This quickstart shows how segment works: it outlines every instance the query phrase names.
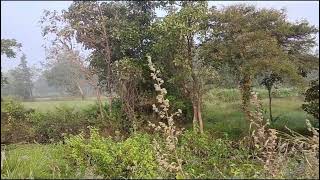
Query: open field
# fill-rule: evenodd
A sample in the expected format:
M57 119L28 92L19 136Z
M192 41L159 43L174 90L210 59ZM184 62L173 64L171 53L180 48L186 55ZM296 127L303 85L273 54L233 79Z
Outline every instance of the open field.
M36 144L13 144L6 147L7 152L4 164L4 172L1 177L8 178L74 178L79 176L75 169L68 164L63 152L64 152L62 144L50 144L46 145ZM212 131L226 135L232 139L237 139L241 136L247 133L248 126L240 107L240 100L233 100L228 102L222 101L222 97L211 96L211 98L207 97L204 106L203 114L205 125L205 130ZM286 126L297 131L304 132L306 131L305 120L306 118L313 119L300 108L303 98L294 96L289 97L279 97L273 99L273 111L274 117L279 117L274 126L279 129L283 128ZM28 102L23 103L25 107L34 109L45 112L46 111L54 110L55 107L64 106L79 108L84 108L95 103L94 99L81 101L81 100L50 101ZM84 177L87 178L98 178L88 172ZM262 100L265 110L267 106L268 99L265 98ZM225 92L224 98L231 95ZM191 124L189 126L191 129Z
M241 104L239 91L235 89L214 89L207 93L204 99L205 100L204 105L203 116L205 125L205 129L212 130L219 133L226 134L232 138L237 138L247 134L249 127L244 117L244 115L241 109ZM314 118L301 109L301 105L303 102L303 96L298 96L298 92L288 89L279 89L272 95L276 97L272 99L273 117L277 120L272 124L276 129L284 130L286 125L289 128L302 133L306 132L305 119L313 120ZM83 109L96 103L96 99L93 97L82 100L79 98L68 98L56 100L56 99L45 100L41 99L34 102L23 102L23 105L27 108L32 108L38 111L44 112L53 110L57 107L65 106L70 108ZM256 89L262 100L265 117L269 117L267 93L265 89ZM191 129L192 124L186 125ZM104 102L106 102L106 98L104 98Z
M206 124L205 128L226 133L232 137L239 137L239 135L245 135L241 133L246 133L249 128L248 124L245 119L243 112L241 110L241 106L240 101L232 102L227 103L219 101L206 101L204 110L203 114L204 120ZM285 97L283 98L274 98L272 103L273 111L273 117L278 119L274 122L274 127L278 129L285 129L285 125L286 126L299 132L305 132L306 130L305 119L313 119L313 117L309 115L300 108L301 104L304 100L300 97ZM263 99L263 109L265 109L265 117L269 117L267 108L268 99Z
M4 162L4 169L6 170L1 173L3 178L7 178L11 179L16 178L53 178L66 178L75 177L75 174L72 169L68 165L63 157L63 150L61 145L57 145L51 144L47 145L33 144L24 144L16 145L18 144L13 144L6 147L6 158Z
M70 98L39 98L34 101L23 102L23 105L27 108L31 108L42 112L49 111L55 109L55 107L64 106L78 108L84 108L88 106L88 105L92 105L96 103L96 97L88 97L83 100L80 99L82 98L77 97L74 97ZM104 100L106 100L105 96L103 99Z

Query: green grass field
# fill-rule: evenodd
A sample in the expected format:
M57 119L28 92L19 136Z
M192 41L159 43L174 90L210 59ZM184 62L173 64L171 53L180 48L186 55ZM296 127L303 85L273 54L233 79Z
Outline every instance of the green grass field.
M26 108L30 108L43 112L53 110L55 107L64 106L72 107L81 108L85 107L89 105L95 104L96 101L94 100L82 100L84 101L78 100L69 100L67 101L48 101L30 102L23 102L23 103Z
M47 179L58 178L76 178L75 174L75 170L68 166L67 160L63 158L63 148L61 145L47 144L49 145L31 144L14 144L6 146L6 151L4 163L4 171L1 171L1 177L7 179L24 179L43 178Z
M34 101L23 102L23 105L27 108L31 108L39 111L44 112L48 111L53 110L57 107L61 106L65 106L79 108L84 108L88 106L88 105L92 105L96 103L97 102L96 97L88 97L84 100L81 100L81 98L53 98L55 99L41 98L37 99ZM101 98L105 101L106 101L106 98L105 97Z
M2 172L2 178L73 178L77 177L76 169L71 168L64 157L63 150L63 146L56 144L13 144L6 147L6 159L4 163L4 172ZM239 93L237 90L213 90L204 97L204 102L203 117L205 124L205 129L221 135L226 135L232 139L238 139L248 132L248 124L243 115L240 104ZM272 125L278 129L282 129L286 126L298 132L306 132L305 119L314 119L300 108L304 98L288 91L287 93L278 93L273 100L272 106L273 108L273 116L279 119ZM46 100L31 102L23 102L25 107L34 109L43 112L52 110L56 107L65 106L80 108L84 108L97 102L93 97L82 101L81 99L57 100ZM268 101L265 92L261 91L260 96L262 99L263 109L266 109L265 116L268 117ZM192 124L187 125L191 128Z
M236 138L246 134L249 126L243 115L241 108L241 104L239 91L236 89L213 89L205 95L204 100L203 118L205 125L205 129L209 129L223 134L227 134L232 138ZM275 128L284 130L286 126L298 132L306 132L305 119L313 120L313 117L309 115L301 109L301 105L303 102L303 96L298 96L298 92L294 90L285 88L274 91L273 95L274 97L272 103L273 117L277 119L273 124ZM96 99L92 97L85 100L77 99L58 100L27 102L22 103L28 108L32 108L43 112L55 109L55 107L64 106L79 108L84 108L97 102ZM265 117L269 117L267 93L265 89L256 89L262 101L265 113ZM189 128L193 125L188 124ZM105 98L103 102L107 102Z
M231 136L235 137L235 138L246 133L249 128L248 124L241 110L240 101L227 103L219 101L206 101L205 106L203 112L203 117L206 125L205 128L208 129L212 129L219 132L226 133ZM283 98L274 98L272 103L273 113L273 118L278 118L273 125L278 129L285 129L285 126L296 131L301 132L305 132L306 130L305 119L313 120L313 117L309 115L301 109L301 103L303 103L303 99L300 97L285 97ZM268 106L268 99L263 99L263 109L265 109L265 117L269 117L268 111L266 110Z

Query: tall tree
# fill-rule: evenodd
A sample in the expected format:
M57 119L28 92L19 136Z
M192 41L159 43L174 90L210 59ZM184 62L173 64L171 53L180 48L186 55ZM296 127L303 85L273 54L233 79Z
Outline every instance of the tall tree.
M48 68L44 73L49 85L64 89L67 92L72 95L81 95L81 96L83 100L85 96L83 91L82 86L85 81L84 77L81 72L81 71L78 66L73 63L72 64L72 59L77 58L79 57L74 57L75 54L71 52L66 49L60 49L57 53L55 50L53 56L51 56L51 61L47 64Z
M33 85L32 81L33 73L31 68L27 66L26 56L23 54L21 58L21 61L17 68L11 71L11 73L13 77L12 85L14 88L14 94L15 94L23 98L24 99L31 99L32 97L32 91Z
M100 111L100 115L104 118L104 111L102 107L101 92L101 88L96 77L97 70L89 66L84 59L80 57L80 52L76 50L78 44L75 42L79 37L75 34L81 30L77 31L72 27L70 23L66 17L65 10L61 15L56 11L51 12L49 11L44 11L44 15L40 21L42 25L42 35L46 38L51 37L48 35L53 35L54 39L52 41L53 50L54 49L58 51L62 49L67 50L72 58L68 58L72 64L79 69L80 69L81 73L85 78L88 83L95 89Z
M204 86L208 81L207 77L212 78L214 73L213 69L205 65L206 58L200 55L200 50L205 41L208 28L207 20L208 16L208 7L207 2L183 2L180 4L181 8L179 11L173 12L167 16L161 21L154 26L154 30L157 35L156 42L154 45L154 56L155 63L161 63L162 67L166 67L165 71L169 72L169 76L174 85L178 86L181 92L183 92L187 98L191 100L193 109L193 119L194 129L199 128L200 132L203 133L203 123L201 111L202 101L202 96L204 92Z
M215 9L212 10L212 15L210 20L210 24L214 25L214 31L212 39L207 44L207 49L216 60L222 60L219 62L229 64L235 73L239 78L238 80L242 96L242 107L248 118L250 118L250 113L249 109L250 101L250 96L252 88L252 81L255 76L262 72L271 71L278 74L287 74L293 79L302 79L297 76L299 66L297 66L298 57L304 56L304 52L314 44L312 35L318 30L314 27L303 22L299 24L289 23L285 15L285 12L272 9L258 9L254 6L240 5L235 5L224 8L220 11Z
M112 93L112 73L111 69L112 57L112 49L110 41L110 28L112 28L112 24L108 22L109 18L113 16L118 16L117 12L113 15L107 10L110 10L108 3L102 3L94 1L90 1L84 2L76 1L78 2L73 2L67 11L63 12L63 17L70 25L73 30L76 31L76 40L84 45L88 49L95 51L97 56L101 57L104 62L106 75L105 74L106 79L105 84L106 84L106 88L109 94L110 105L112 101L111 91Z
M155 8L164 3L162 2L154 2L142 1L140 2L74 2L67 11L63 12L63 16L66 20L76 32L76 38L78 42L83 44L87 48L93 50L90 60L90 64L98 70L99 80L100 85L105 86L109 94L111 94L113 88L116 80L114 78L112 72L112 63L113 63L122 59L131 59L135 61L142 60L148 51L149 45L151 43L150 34L148 30L150 25L155 17ZM110 102L113 98L110 96ZM95 21L90 20L95 18Z
M16 49L19 50L23 46L14 39L1 39L1 55L4 55L8 58L15 58L16 56ZM2 71L1 74L1 86L7 83L7 82L6 78L2 75Z
M19 44L15 39L1 39L1 55L5 55L9 58L15 58L16 56L15 48L19 50L19 48L23 47L22 46L20 42Z

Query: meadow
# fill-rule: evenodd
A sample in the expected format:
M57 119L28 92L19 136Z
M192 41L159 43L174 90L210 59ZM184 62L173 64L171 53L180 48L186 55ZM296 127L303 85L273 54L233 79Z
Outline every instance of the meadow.
M206 129L214 131L221 134L228 134L231 138L236 137L242 137L243 133L246 133L249 128L241 109L240 92L236 89L211 89L204 97L204 105L203 116ZM305 118L314 121L313 117L302 110L301 105L305 99L299 93L297 89L282 88L277 90L273 94L274 97L272 102L273 114L275 120L273 125L276 129L285 130L285 126L299 132L306 132ZM78 109L84 109L92 105L96 104L96 97L87 97L84 101L80 98L74 97L72 98L55 98L47 99L39 98L32 102L23 102L22 104L27 108L34 109L41 112L52 111L59 107L66 107ZM268 102L267 91L264 89L254 89L258 92L263 104L264 116L268 119ZM191 128L192 124L190 122L186 127ZM105 96L104 99L105 103L107 103Z
M82 174L73 168L65 157L64 152L64 147L61 141L49 144L27 143L18 143L5 146L6 158L2 175L3 178L77 178L100 178L89 171ZM238 140L247 135L249 126L245 119L240 107L239 91L231 89L213 89L205 95L204 109L203 114L205 125L205 131L209 132L216 137L224 137L233 140ZM284 130L286 126L298 132L303 133L307 132L305 123L305 119L311 119L314 118L304 112L300 107L303 102L303 97L297 96L297 92L293 90L282 89L273 94L275 97L272 104L274 117L276 117L276 121L271 124L276 129ZM85 109L97 103L94 98L88 98L85 100L74 99L68 99L40 100L33 102L22 102L23 106L28 109L33 109L40 112L48 112L53 111L57 108L62 107L67 107L73 109ZM266 109L268 100L263 89L258 89L263 104L263 108ZM186 127L190 130L193 128L190 122ZM264 116L268 117L268 111L266 110Z

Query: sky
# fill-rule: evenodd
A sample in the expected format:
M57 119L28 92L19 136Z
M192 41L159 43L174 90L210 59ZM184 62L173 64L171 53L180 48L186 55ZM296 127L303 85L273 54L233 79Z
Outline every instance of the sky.
M45 52L42 45L46 43L41 34L41 29L39 21L44 9L61 11L63 9L67 9L72 2L73 1L1 1L1 39L9 39L13 38L22 44L22 52L26 54L28 65L31 66L41 67L40 62L45 60ZM288 19L293 22L304 19L308 21L313 25L319 27L319 1L209 1L209 6L214 5L220 7L233 4L244 3L256 5L259 8L264 8L262 7L279 9L284 8L287 10ZM17 59L8 59L4 56L1 56L2 60L1 62L2 70L6 71L15 67L19 64L21 55L18 54ZM163 12L159 11L157 13L158 16L164 16ZM317 41L319 45L319 35Z

